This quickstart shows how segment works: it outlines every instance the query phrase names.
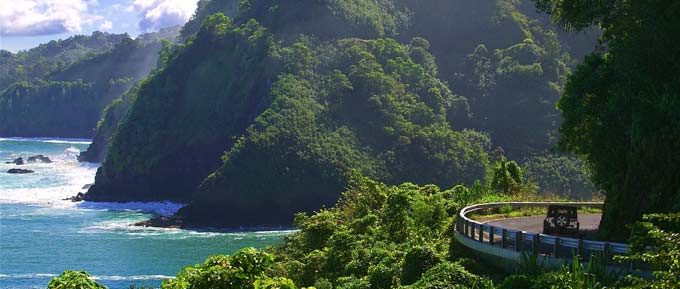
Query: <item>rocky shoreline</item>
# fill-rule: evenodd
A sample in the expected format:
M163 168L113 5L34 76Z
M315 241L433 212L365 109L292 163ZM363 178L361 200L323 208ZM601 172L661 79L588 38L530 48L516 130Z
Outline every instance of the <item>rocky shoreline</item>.
M290 220L286 222L289 218L280 218L281 222L266 224L268 222L259 222L256 220L249 220L229 218L217 218L223 221L206 221L205 219L193 220L191 214L187 214L186 207L172 215L158 215L148 220L137 222L130 226L177 229L218 232L236 232L266 230L292 230L292 215L289 216ZM86 194L80 192L71 197L62 200L74 202L92 202L96 203L100 201L89 200ZM117 200L119 201L108 201L106 202L125 203L126 201ZM141 200L131 200L135 202L145 202ZM82 188L85 189L92 185L87 185ZM224 222L228 219L231 221Z
M155 217L149 220L135 223L134 226L149 227L169 228L180 229L188 229L190 228L185 226L182 218L172 215L174 216L161 216Z
M48 157L41 154L33 156L29 156L24 162L24 158L22 157L17 158L10 162L6 162L6 164L25 165L23 164L30 163L52 163L52 160Z
M9 162L5 162L5 164L13 164L19 166L24 165L30 163L52 163L52 161L49 157L39 154L40 155L28 156L25 161L23 157L17 158ZM35 172L34 170L17 168L13 168L6 171L9 174L30 174Z

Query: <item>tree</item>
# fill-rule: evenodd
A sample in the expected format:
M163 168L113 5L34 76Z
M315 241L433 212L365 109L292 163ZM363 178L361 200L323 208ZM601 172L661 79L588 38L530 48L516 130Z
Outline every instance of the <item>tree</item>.
M676 289L680 287L680 213L644 215L643 222L638 222L631 226L632 232L629 242L632 248L630 255L621 257L622 260L632 262L642 262L653 265L654 269L653 273L656 278L653 280L646 280L633 278L636 288L643 288Z
M271 268L274 263L274 257L267 253L251 248L244 248L235 253L233 256L219 255L209 257L203 264L199 264L193 267L187 267L182 269L175 279L171 279L164 281L161 288L166 289L177 289L181 288L202 289L226 289L235 288L244 289L267 288L295 288L294 284L289 280L285 279L270 279L265 275L265 271Z
M494 172L492 181L491 186L495 191L505 194L516 193L520 191L523 183L523 175L522 170L516 162L512 161L500 160L496 165Z
M594 24L603 28L599 49L587 57L570 78L558 106L565 118L560 130L561 136L560 147L564 150L583 155L593 168L594 183L606 192L606 199L601 227L604 237L623 239L627 234L623 224L630 224L640 219L644 213L657 212L668 212L680 209L680 121L677 112L680 107L680 51L675 40L680 33L680 6L677 1L669 0L639 1L582 1L536 0L537 7L551 14L565 29L583 29Z

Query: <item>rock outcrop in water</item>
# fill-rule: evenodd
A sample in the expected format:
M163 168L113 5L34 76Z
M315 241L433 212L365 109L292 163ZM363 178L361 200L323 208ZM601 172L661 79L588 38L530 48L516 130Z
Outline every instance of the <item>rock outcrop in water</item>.
M17 158L10 162L6 162L6 164L7 164L23 165L24 161L22 157L18 157L20 158Z
M32 170L22 169L18 169L14 168L16 169L9 169L7 172L7 173L12 174L25 174L34 173L34 171Z
M75 202L79 202L84 201L84 194L81 192L80 192L76 195L68 198L62 199L65 200Z
M32 156L31 156L27 158L26 162L29 163L34 163L38 162L43 163L52 163L51 159L41 154L38 155Z

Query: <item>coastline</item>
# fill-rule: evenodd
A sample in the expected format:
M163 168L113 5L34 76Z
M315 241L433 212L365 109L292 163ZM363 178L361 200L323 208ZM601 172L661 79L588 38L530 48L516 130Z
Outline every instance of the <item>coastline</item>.
M233 233L258 232L296 232L300 229L294 227L278 226L263 226L241 227L226 227L202 226L199 224L185 223L182 217L174 215L170 216L157 216L145 221L141 221L132 225L138 227L159 228L178 229L199 232Z
M23 175L0 174L0 248L0 288L44 288L50 279L69 269L88 270L98 281L112 289L126 289L131 285L157 288L166 277L174 276L185 266L202 262L209 256L217 254L230 254L243 247L262 248L279 243L295 230L281 227L219 228L203 226L183 226L179 228L133 226L137 223L173 214L186 204L169 202L96 202L63 200L87 189L85 185L93 183L98 164L77 162L74 153L86 149L88 139L23 138L0 138L0 168L7 169L15 165L4 163L21 156L42 154L49 157L54 162L29 164L21 167L35 170L35 174ZM183 248L176 251L170 248Z

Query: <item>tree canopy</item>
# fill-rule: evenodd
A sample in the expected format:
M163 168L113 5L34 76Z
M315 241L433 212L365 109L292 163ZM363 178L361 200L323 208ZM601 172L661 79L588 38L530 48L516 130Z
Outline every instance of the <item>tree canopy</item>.
M564 94L558 104L564 118L561 130L560 146L564 149L584 156L591 166L595 183L606 192L606 203L601 227L607 237L621 238L627 234L623 224L629 224L641 218L644 213L680 211L680 143L680 122L677 112L680 107L680 51L675 40L680 31L680 21L676 16L680 11L680 5L675 1L568 1L542 0L537 2L538 7L551 14L567 29L580 29L595 24L602 27L601 48L587 57L568 80Z

